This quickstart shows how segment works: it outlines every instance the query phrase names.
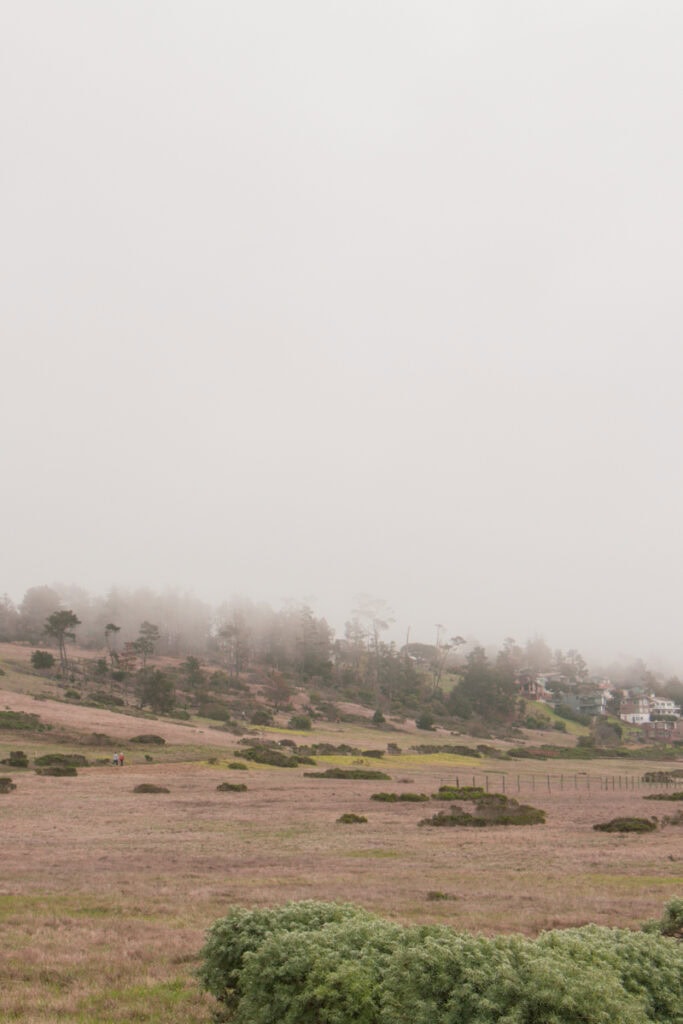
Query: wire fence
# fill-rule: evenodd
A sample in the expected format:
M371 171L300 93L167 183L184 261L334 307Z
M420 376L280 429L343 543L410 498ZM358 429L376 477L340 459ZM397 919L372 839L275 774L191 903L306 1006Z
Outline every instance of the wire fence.
M440 779L440 784L458 788L470 786L480 788L487 792L496 792L506 794L525 792L552 792L575 791L593 792L606 791L620 792L641 790L647 792L678 790L683 791L683 778L676 778L649 780L634 774L609 774L591 775L587 773L519 773L513 774L493 772L449 775Z

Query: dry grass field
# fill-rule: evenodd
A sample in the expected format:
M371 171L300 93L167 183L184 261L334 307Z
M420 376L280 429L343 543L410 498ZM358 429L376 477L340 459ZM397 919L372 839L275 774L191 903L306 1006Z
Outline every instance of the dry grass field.
M209 1024L212 1002L198 990L193 974L206 928L233 905L256 906L310 898L351 901L401 923L436 922L485 933L518 931L531 936L544 929L586 923L632 926L659 914L666 899L683 894L683 827L669 826L647 835L611 835L593 831L593 824L620 815L663 816L677 805L644 801L647 790L634 787L644 770L663 767L639 762L512 762L410 753L411 744L425 742L426 734L409 730L388 735L356 726L334 725L290 737L299 742L326 740L369 748L396 741L404 753L364 764L390 773L392 782L312 779L304 773L359 760L352 757L318 758L318 768L281 769L250 764L247 772L226 768L239 746L235 736L213 729L137 718L4 691L0 706L37 713L55 729L43 734L0 733L0 758L21 747L32 757L43 752L81 752L94 759L112 754L78 743L94 731L108 734L127 755L123 769L107 763L79 770L76 778L55 778L3 767L18 788L0 798L2 869L0 876L0 1020L25 1024L132 1024ZM437 802L384 804L369 799L377 791L433 793L444 782L481 782L488 770L491 790L501 789L547 811L546 825L468 830L418 828L418 821L446 805ZM137 748L129 738L141 732L156 732L168 740L163 749ZM170 793L140 794L132 791L140 782L166 786ZM345 811L367 816L367 824L341 825L336 821ZM247 792L217 792L223 781L247 783ZM599 784L618 770L623 786Z

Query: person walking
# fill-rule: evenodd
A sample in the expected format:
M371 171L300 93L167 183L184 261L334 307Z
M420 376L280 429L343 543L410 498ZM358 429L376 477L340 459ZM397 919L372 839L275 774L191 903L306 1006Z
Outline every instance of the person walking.
M119 764L119 755L118 753L114 753L113 757L112 762L114 766L118 766Z
M122 751L119 755L119 766L123 766L124 764L124 755Z

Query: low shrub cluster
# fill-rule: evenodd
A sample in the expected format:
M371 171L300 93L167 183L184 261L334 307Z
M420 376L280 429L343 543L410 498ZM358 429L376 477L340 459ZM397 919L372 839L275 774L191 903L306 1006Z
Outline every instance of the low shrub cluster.
M273 746L264 744L248 747L241 755L246 759L254 762L278 767L295 768L302 764L315 765L314 759L306 755L294 754L287 754Z
M52 767L67 766L84 767L88 765L88 760L84 755L76 754L68 754L55 753L38 756L34 761L34 765L38 767Z
M24 768L28 767L29 763L28 757L23 750L19 750L15 751L11 751L9 757L1 760L0 763L11 767L20 768Z
M432 799L443 800L475 800L483 798L487 795L483 787L471 786L456 787L456 786L442 785L436 794L432 794Z
M445 744L419 744L410 747L410 749L420 754L431 754L442 753L479 758L483 755L479 749L463 745Z
M14 784L11 777L0 777L0 794L8 793L15 789L16 789L16 784Z
M631 833L647 833L657 830L657 824L656 820L634 817L616 817L607 822L595 824L592 829L599 831L608 832Z
M9 710L4 710L0 712L0 729L7 730L35 731L39 732L47 730L49 727L40 721L40 717L36 714L23 712L17 712Z
M56 764L54 765L48 766L36 769L36 773L42 776L65 777L73 777L77 775L77 770L76 766L67 764Z
M304 776L310 778L326 779L377 780L390 780L391 777L387 774L378 770L342 768L335 767L322 772L311 773L305 771Z
M678 801L683 801L683 791L674 791L665 793L651 794L644 797L644 799L649 800Z
M408 792L397 794L398 793L381 792L371 795L371 799L383 802L424 802L430 800L426 794Z
M354 813L348 812L343 814L337 819L337 823L346 824L354 824L367 823L367 817Z
M536 941L513 935L488 938L456 932L445 926L399 926L353 906L307 901L273 909L234 909L211 928L202 952L200 982L222 1005L222 1011L235 1024L456 1024L613 1024L680 1024L683 1001L683 946L655 931L637 932L593 926L543 933Z
M130 742L148 745L158 745L160 746L165 745L166 741L163 737L153 734L141 734L130 739Z
M529 805L523 805L513 798L500 794L484 794L478 797L468 797L474 800L476 806L472 812L466 811L456 805L452 806L449 812L441 811L429 818L421 820L418 824L422 826L447 827L485 827L489 826L532 825L545 823L545 812Z
M149 783L138 784L134 789L133 792L147 794L167 794L171 791L166 787Z
M216 787L218 791L225 792L242 792L247 790L246 784L240 783L235 783L223 782Z

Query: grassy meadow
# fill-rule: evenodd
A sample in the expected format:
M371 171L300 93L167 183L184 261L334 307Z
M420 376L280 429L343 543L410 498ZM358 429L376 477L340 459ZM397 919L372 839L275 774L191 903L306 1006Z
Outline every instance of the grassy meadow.
M3 853L0 880L0 1020L25 1024L132 1024L209 1024L214 1001L199 990L194 974L207 927L233 905L257 907L310 898L353 902L396 922L451 924L454 928L485 933L519 932L533 937L545 929L588 923L630 926L659 915L666 900L683 893L683 827L671 825L644 836L597 833L591 826L617 816L661 817L678 805L643 800L653 790L636 785L645 771L666 766L637 761L539 762L415 753L410 747L428 742L477 744L477 739L421 732L408 723L389 733L360 725L325 723L304 734L268 729L268 736L377 749L396 742L402 753L381 758L316 757L317 767L277 768L247 762L247 771L227 768L241 750L236 736L208 725L148 719L51 700L48 685L12 668L1 678L0 708L32 712L52 728L43 732L0 731L0 759L21 748L32 759L45 753L82 753L94 764L68 779L2 766L0 774L11 776L17 789L0 796L0 825ZM417 822L443 808L443 803L380 803L370 797L380 791L433 794L444 783L483 784L488 776L491 791L502 790L547 812L547 823L531 827L485 828L419 828ZM386 772L391 780L314 779L305 773L333 766L365 767ZM144 731L165 737L165 747L139 746L129 740ZM336 821L344 812L366 816L365 824L343 825ZM218 792L217 786L225 781L246 784L246 792ZM168 793L134 793L143 782L168 788ZM126 752L123 769L110 764L114 749Z

